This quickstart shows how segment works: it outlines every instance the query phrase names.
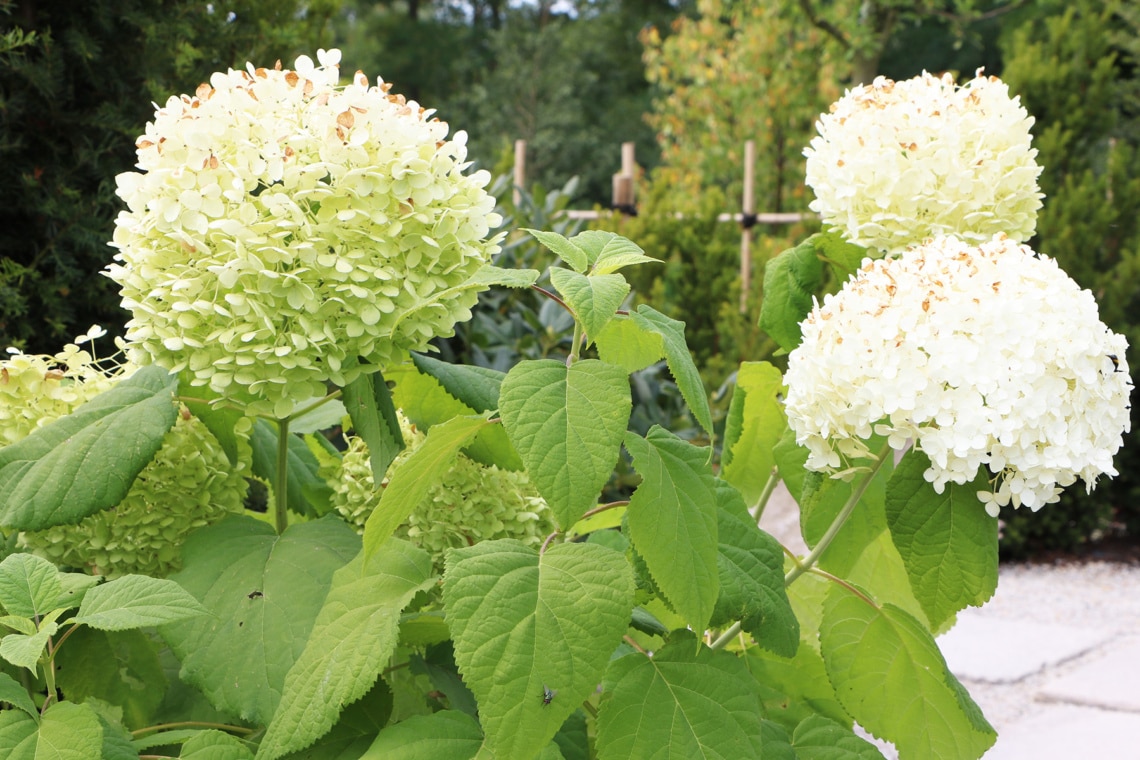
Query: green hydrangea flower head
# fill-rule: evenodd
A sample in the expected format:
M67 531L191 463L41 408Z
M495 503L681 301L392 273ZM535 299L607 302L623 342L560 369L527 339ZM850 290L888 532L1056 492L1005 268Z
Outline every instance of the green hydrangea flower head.
M382 80L372 87L360 71L347 86L338 85L339 51L319 51L319 66L303 55L292 70L254 68L215 74L192 95L170 98L136 143L139 170L117 176L118 194L129 207L118 216L112 245L119 250L106 272L121 287L122 305L133 314L126 328L132 362L159 364L231 399L253 397L249 411L286 417L298 402L324 395L326 380L342 386L370 368L382 367L406 350L423 350L432 337L451 335L456 322L469 319L478 291L465 286L498 249L499 236L487 237L501 221L485 188L491 177L485 170L466 174L466 134L460 131L448 140L448 125L414 102L393 94Z
M437 569L442 571L445 551L449 548L462 548L484 540L512 538L537 547L556 528L551 510L525 474L481 464L460 453L455 464L445 475L442 482L433 486L424 500L395 532L397 536L408 539L431 553ZM334 508L346 521L361 531L380 499L387 479L375 490L366 444L359 437L349 436L348 447L337 467L324 470L334 494L332 501ZM392 463L388 473L396 471L426 438L401 415L400 420L407 447Z
M114 508L98 512L73 525L64 525L20 535L24 547L57 563L112 577L136 572L160 577L177 569L181 543L190 530L216 522L243 507L249 454L246 450L237 467L232 466L218 442L202 422L183 410L152 462L145 467L122 502ZM0 363L0 440L5 446L22 439L37 428L63 416L134 372L133 365L96 360L91 352L78 347L91 333L53 356L12 353ZM248 431L239 431L239 441Z

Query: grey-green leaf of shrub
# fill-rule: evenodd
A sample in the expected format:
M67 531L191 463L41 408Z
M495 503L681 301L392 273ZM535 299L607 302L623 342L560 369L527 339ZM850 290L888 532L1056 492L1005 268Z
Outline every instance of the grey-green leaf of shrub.
M161 625L209 613L209 611L175 581L139 575L127 575L96 587L87 592L73 622L101 630L114 631Z
M799 324L812 309L814 295L823 283L823 268L814 245L806 241L795 247L784 251L766 263L763 287L764 297L761 309L759 325L780 347L789 352L799 345L802 335Z
M240 740L233 736L217 730L202 731L184 744L179 756L183 760L253 760L254 756L252 751Z
M216 438L231 464L236 466L239 462L239 449L238 438L235 432L235 426L244 416L244 410L226 406L214 406L209 402L221 396L207 386L194 386L190 384L191 375L187 373L187 377L180 382L178 392L184 403L194 416L198 418Z
M574 237L574 242L585 251L591 262L591 274L598 275L610 274L628 266L647 263L663 263L658 259L645 255L643 249L631 240L611 232L600 230L587 230Z
M282 698L257 752L259 760L271 760L308 746L331 729L344 707L363 697L373 685L396 648L401 612L416 593L433 585L431 558L426 552L405 541L392 538L382 545L365 570L362 555L337 571L306 646L286 677Z
M873 745L853 733L851 729L821 716L815 715L807 718L795 729L792 739L792 744L797 760L884 760L882 753Z
M588 358L567 367L563 362L552 360L524 361L512 368L501 386L500 411L507 434L523 461L530 478L556 515L559 525L565 529L573 525L585 511L596 506L598 496L612 473L620 454L620 445L627 426L632 407L628 376L623 368Z
M631 373L644 369L664 358L664 342L662 336L656 331L643 326L627 315L616 315L594 338L597 346L599 358L608 363L617 365Z
M630 317L643 328L654 331L661 335L667 365L684 399L695 419L711 438L714 434L711 409L700 373L690 352L684 334L685 323L671 318L645 304L638 307L636 312L631 312Z
M8 555L0 564L0 605L9 615L30 618L43 616L60 606L58 602L64 591L56 567L45 559L26 553Z
M54 606L58 608L70 609L79 607L87 592L103 580L103 576L93 576L82 573L59 573L59 578L62 588L62 592Z
M38 722L39 718L39 712L25 688L9 675L5 673L0 673L0 702L6 702L25 712Z
M58 631L58 625L53 622L44 624L34 635L16 634L9 634L0 639L0 657L16 666L26 668L35 675L38 661L48 643L49 639Z
M345 408L352 421L355 433L363 439L368 448L374 482L378 484L382 482L391 463L405 446L391 393L382 374L376 372L362 375L342 389Z
M291 526L279 537L270 525L250 517L236 516L190 534L183 547L183 569L172 577L212 613L164 625L159 631L182 663L181 679L198 688L217 709L263 725L269 723L280 699L286 675L303 650L332 582L332 575L360 552L360 537L341 520L329 517Z
M478 752L483 740L479 725L473 718L457 711L443 711L428 715L414 716L386 728L379 733L371 746L359 760L472 760Z
M977 759L994 744L996 734L972 699L950 671L932 636L913 616L889 603L879 608L843 587L833 585L825 600L820 631L821 649L827 672L841 704L859 724L874 735L894 742L902 757Z
M155 457L165 435L175 423L177 411L173 396L179 379L157 366L148 366L61 418L0 451L0 525L30 532L64 524L73 524L94 513L115 506L126 496L139 472Z
M444 606L453 637L456 663L477 701L489 751L496 757L529 760L542 752L571 713L593 693L611 655L627 628L635 597L631 567L621 553L593 544L569 543L554 545L542 555L516 541L499 539L448 552L444 584Z
M8 760L91 760L102 756L103 730L97 715L89 705L69 702L57 702L49 707L39 724L27 715L16 711L0 711L0 756Z
M751 633L759 645L784 657L793 657L797 650L800 634L799 623L792 610L785 590L783 568L784 553L778 541L759 528L748 512L738 491L726 482L717 480L717 502L718 546L717 565L720 582L720 592L711 622L715 628L740 619L744 631Z
M747 505L756 505L776 465L774 449L787 427L787 422L780 396L783 388L783 379L779 369L766 362L743 362L738 370L729 410L725 425L721 476L739 490Z
M630 284L620 275L615 274L603 275L585 275L562 268L553 268L550 273L552 282L584 327L588 340L593 343L595 338L614 317L630 290Z
M719 589L717 538L717 499L714 479L708 463L708 447L696 447L655 424L644 439L633 432L626 433L625 444L633 458L633 467L643 479L631 497L627 512L630 539L635 549L645 561L654 581L669 602L694 630L704 631L712 616Z
M689 760L719 760L761 757L761 711L756 685L740 658L728 653L712 650L697 642L691 634L679 636L649 658L641 653L628 654L612 662L606 673L605 690L599 707L597 745L599 760L630 760L649 757L685 758Z
M758 647L749 648L744 654L749 670L759 684L764 713L770 720L777 722L790 732L811 715L820 715L849 728L853 721L837 700L834 689L829 681L821 655L809 642L817 639L812 632L811 639L802 640L793 658L781 657ZM805 583L798 580L792 588L801 589Z
M913 591L932 627L938 629L958 611L968 606L980 606L990 599L996 590L998 581L998 519L988 515L976 495L979 490L989 490L988 471L983 467L973 482L962 485L949 483L942 494L937 494L922 475L931 463L921 451L911 450L902 459L888 483L885 501L887 523L894 543L902 558Z

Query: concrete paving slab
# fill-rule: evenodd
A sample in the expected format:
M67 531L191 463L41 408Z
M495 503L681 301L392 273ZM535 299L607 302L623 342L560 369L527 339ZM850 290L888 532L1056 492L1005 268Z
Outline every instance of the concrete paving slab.
M1050 666L1082 654L1111 638L1112 632L1032 621L993 619L965 611L960 614L957 625L937 641L951 670L957 677L992 683L1013 683Z
M1039 695L1048 699L1119 710L1140 712L1140 639L1132 639L1113 645L1104 655L1065 674L1054 678L1047 682Z
M1108 711L1076 706L1042 706L1041 710L1032 717L1019 722L1000 732L996 745L983 756L982 760L1081 760L1097 758L1136 758L1138 749L1136 736L1140 736L1140 715L1132 713Z

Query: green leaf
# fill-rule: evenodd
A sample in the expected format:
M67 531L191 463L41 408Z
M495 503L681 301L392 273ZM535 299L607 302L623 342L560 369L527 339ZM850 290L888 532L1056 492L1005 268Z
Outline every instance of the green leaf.
M19 713L0 713L0 756L10 760L91 760L102 756L103 730L98 717L92 707L68 702L58 702L50 706L43 716L38 728L33 720ZM2 720L13 715L18 716L18 720Z
M933 627L938 628L960 610L968 606L980 606L990 599L996 590L998 579L998 520L988 515L977 497L977 491L988 490L988 472L983 467L973 482L961 486L950 482L942 494L938 495L922 475L931 465L925 453L912 449L903 457L887 487L885 505L887 521L893 541L904 563L915 596Z
M880 609L842 587L833 586L824 604L824 614L820 632L821 648L827 671L842 705L870 733L893 742L903 757L977 759L995 742L996 734L973 701L950 672L930 633L908 613L888 603Z
M279 537L269 525L250 517L236 516L192 533L183 546L183 570L172 577L213 613L166 625L160 631L182 663L181 679L200 689L216 708L256 723L268 723L280 699L286 675L304 648L335 573L360 551L360 538L340 520L331 517L291 526Z
M26 531L40 530L57 525L76 523L91 514L117 505L126 495L138 474L154 457L178 415L173 396L179 378L156 366L148 366L61 418L0 451L0 525Z
M477 754L483 739L478 723L468 715L454 711L443 711L425 716L414 716L381 731L369 749L359 760L471 760Z
M101 630L116 631L160 625L209 613L190 593L171 580L153 578L140 575L126 575L94 588L87 592L73 622Z
M633 458L633 466L643 479L631 497L627 511L630 541L644 559L655 582L671 605L680 613L694 630L702 631L707 627L716 603L719 588L717 539L717 499L714 479L708 464L708 447L696 447L654 424L645 439L631 432L626 435L625 444Z
M842 283L850 276L858 271L862 263L863 259L871 256L870 252L864 247L845 241L838 230L828 229L827 231L814 234L804 241L813 245L819 254L836 272L836 280Z
M774 449L788 426L782 403L783 378L779 370L768 362L743 362L739 368L725 427L721 476L739 490L748 506L757 504L776 465Z
M630 284L620 275L584 275L566 269L556 268L550 271L551 280L584 328L589 342L593 342L595 338L615 316L630 291Z
M560 749L562 755L565 760L591 760L589 731L587 719L581 708L572 713L554 737L554 741Z
M586 252L574 242L557 233L524 228L522 230L529 233L575 271L581 273L585 272L590 263Z
M49 640L58 630L58 625L54 622L43 624L38 632L32 635L18 634L9 634L0 639L0 657L17 666L25 668L36 674L38 662Z
M238 438L235 429L239 421L246 417L243 410L225 406L213 406L210 402L221 397L207 386L194 386L190 384L191 375L187 372L187 377L181 380L178 387L178 394L181 401L189 410L196 417L204 424L221 446L231 465L237 465L239 461L239 449Z
M816 715L806 718L795 730L792 741L798 760L883 760L883 755L875 746L853 733L851 729L821 716Z
M35 755L38 727L37 721L21 712L10 710L0 711L0 756L8 760L35 760Z
M287 501L289 510L297 514L313 517L323 515L329 511L328 498L318 499L317 494L327 494L327 482L318 474L319 462L302 438L291 433L288 438ZM263 418L254 421L250 439L252 450L252 471L255 476L269 483L272 488L277 488L277 449L279 437L279 429L277 423Z
M668 367L685 401L696 420L711 438L714 434L711 410L700 373L688 348L684 333L685 323L668 317L643 303L629 316L644 329L656 332L662 336L665 356Z
M626 238L611 232L599 230L584 231L573 238L573 242L586 252L588 258L592 265L591 274L598 275L609 274L627 266L645 263L662 263L661 261L646 255L641 247Z
M329 399L325 398L313 399L313 401L299 406L308 406L309 410L299 415L290 417L290 433L297 435L304 436L338 427L342 424L344 418L348 412L343 402L338 399ZM313 405L320 401L318 406Z
M773 454L779 474L789 492L799 505L802 501L804 480L808 472L805 467L809 453L806 447L801 447L796 444L794 431L789 428L783 432L773 450Z
M444 586L444 606L453 635L456 663L477 700L488 747L496 757L524 760L535 757L548 744L565 720L595 690L611 653L627 629L634 600L633 574L624 556L607 548L589 544L570 543L554 545L542 555L516 541L498 540L448 552ZM554 697L543 699L548 689Z
M819 714L850 728L852 721L838 701L827 675L822 658L817 649L810 644L811 639L807 639L797 648L795 656L789 659L755 647L748 648L745 653L746 665L760 687L765 715L792 732L805 718ZM813 631L811 638L818 642Z
M607 672L598 716L597 755L606 760L649 757L672 760L732 759L760 757L761 713L756 685L740 659L728 653L711 650L695 641L690 633L671 642L651 657L636 652L613 661Z
M102 732L101 760L139 760L139 752L133 748L131 735L121 723L121 709L103 702L95 697L83 702L95 710Z
M436 377L424 373L419 363L401 365L388 370L387 377L396 382L392 397L397 406L420 430L427 432L435 425L457 417L478 415L498 408L498 383L486 389L489 393L468 393L468 397L475 397L482 409L471 406L455 397ZM522 461L511 445L502 425L494 424L481 429L474 439L463 451L469 457L481 463L515 471L523 469ZM491 406L487 407L481 402L490 400ZM450 387L456 387L458 383L452 382ZM454 366L439 362L444 367Z
M55 655L57 685L70 701L81 702L96 698L121 709L123 723L132 729L146 726L162 700L168 683L154 641L140 631L107 632L80 626Z
M542 272L531 269L507 269L489 265L485 265L476 272L468 282L468 286L474 285L483 288L495 286L514 288L528 288L536 283Z
M4 616L0 618L0 625L4 626L15 632L22 633L26 635L33 635L36 631L36 626L34 621L29 618L17 616Z
M503 383L500 399L500 411L508 436L523 460L531 480L553 510L561 527L567 528L575 523L586 510L595 507L601 489L609 479L620 454L620 444L627 426L632 406L627 373L622 368L596 360L581 360L568 367L562 362L552 360L522 361L510 371Z
M57 608L63 589L56 566L44 559L24 552L7 556L0 564L0 603L9 615L31 618L43 616Z
M345 407L352 421L354 432L363 439L368 448L374 482L378 484L382 482L390 464L405 446L391 393L382 374L377 372L360 376L342 389Z
M253 752L240 740L229 734L214 729L201 732L183 744L179 758L186 760L253 760Z
M761 743L762 751L761 756L766 760L798 760L795 750L791 746L789 735L782 725L770 720L761 720Z
M422 502L429 490L452 465L459 450L471 440L479 430L489 424L485 418L458 417L431 428L421 445L393 472L379 502L365 524L363 543L364 549L364 561L366 565L392 533Z
M764 298L762 303L759 325L780 347L789 352L799 345L802 336L799 324L812 309L814 293L823 285L823 268L815 246L810 242L805 242L793 248L787 249L766 263L763 287Z
M83 573L59 573L59 578L63 591L55 603L54 607L67 609L78 608L86 594L89 590L97 585L103 580L103 576L93 576Z
M379 733L388 723L392 712L393 696L386 682L381 678L364 697L348 706L342 712L339 720L330 732L321 737L314 745L298 752L287 755L285 760L358 760L363 755Z
M506 374L493 369L476 366L451 364L422 354L411 353L412 362L419 372L435 379L448 393L480 414L497 409L500 386Z
M397 538L384 543L365 569L362 555L337 571L304 650L286 676L282 698L258 749L258 758L273 759L308 746L331 729L344 707L363 697L371 688L396 648L401 611L418 591L426 590L434 584L431 559L425 551Z
M617 314L594 338L597 346L599 358L608 363L620 366L628 372L636 372L646 368L664 358L664 343L661 334L642 326L627 315Z
M0 702L6 702L18 709L22 710L38 722L39 718L39 713L27 691L14 679L6 673L0 673Z
M717 569L720 582L720 595L717 599L711 623L716 628L736 620L742 621L743 630L752 634L759 645L785 657L792 657L797 650L800 634L799 624L790 606L784 584L784 554L780 545L773 537L761 530L748 512L740 495L731 485L718 480L716 484L718 539Z

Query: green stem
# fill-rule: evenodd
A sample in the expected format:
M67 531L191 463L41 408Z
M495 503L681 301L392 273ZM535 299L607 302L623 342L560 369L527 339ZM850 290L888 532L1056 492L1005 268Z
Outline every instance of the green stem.
M755 506L752 511L754 518L759 522L770 498L780 480L778 469L773 467L769 477L764 486Z
M331 401L341 396L342 390L338 388L324 397L304 408L293 413L290 418L297 418L303 416Z
M574 330L572 340L571 352L567 360L567 366L569 366L578 360L581 346L583 333L581 323L575 319Z
M852 492L850 497L823 536L809 554L792 569L785 577L785 586L789 585L804 573L812 568L836 536L885 462L891 454L890 445L884 445L875 463Z
M277 455L277 476L274 484L275 504L275 524L278 535L282 534L288 526L288 456L289 426L290 418L283 418L278 420L278 431L279 437Z
M709 645L709 648L715 650L721 649L725 646L741 632L742 628L742 621L737 621L722 633L713 643Z
M215 729L242 735L248 735L254 733L257 729L220 723L193 721L184 721L159 724L138 729L131 732L131 736L136 739L158 732L171 729L188 728Z
M40 711L41 716L45 713L50 706L55 700L57 695L54 669L54 660L50 655L44 658L42 665L46 690L46 696ZM50 650L51 646L51 642L49 638L48 649Z

